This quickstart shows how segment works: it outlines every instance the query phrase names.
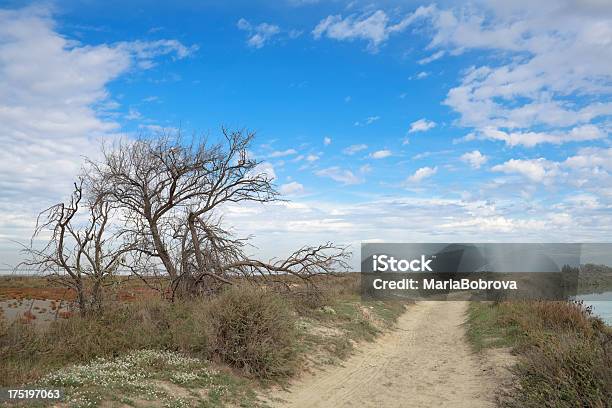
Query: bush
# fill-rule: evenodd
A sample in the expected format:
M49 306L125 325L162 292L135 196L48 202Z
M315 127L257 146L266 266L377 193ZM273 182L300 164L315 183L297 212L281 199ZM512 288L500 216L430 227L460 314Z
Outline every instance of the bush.
M561 333L534 347L525 352L524 357L514 370L519 380L519 386L510 405L518 407L553 407L558 408L569 407L609 407L612 400L612 359L610 354L611 350L606 353L600 344L593 340Z
M208 307L208 301L203 299L180 303L175 303L171 309L171 314L169 322L169 329L171 340L171 349L198 355L206 359L209 354L210 323L206 311Z
M289 304L282 298L276 294L252 287L237 287L225 292L211 302L207 312L211 329L210 347L214 356L234 367L241 369L245 374L264 379L287 376L293 373L297 354L294 345L296 337L295 320Z
M503 302L497 305L472 307L471 332L476 332L504 336L520 356L518 365L513 369L517 379L517 385L509 394L502 405L512 407L568 407L610 407L612 403L612 330L599 319L590 315L589 311L581 303L557 301L525 301L521 302Z

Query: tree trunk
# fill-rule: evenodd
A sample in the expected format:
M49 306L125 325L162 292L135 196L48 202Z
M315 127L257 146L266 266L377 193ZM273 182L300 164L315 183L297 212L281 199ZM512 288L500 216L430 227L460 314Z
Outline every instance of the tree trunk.
M86 314L88 309L85 291L83 284L82 279L79 277L76 282L76 286L75 286L77 293L77 301L81 317L85 317Z
M156 222L152 219L148 219L155 248L167 272L172 280L175 280L178 276L176 268L174 264L173 264L161 238Z
M103 293L102 280L97 277L92 288L91 299L91 309L94 310L99 311L102 309L103 297Z

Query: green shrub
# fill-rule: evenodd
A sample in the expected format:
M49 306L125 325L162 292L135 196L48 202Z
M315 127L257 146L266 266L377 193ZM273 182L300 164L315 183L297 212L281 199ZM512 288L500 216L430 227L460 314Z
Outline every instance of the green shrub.
M208 307L208 300L194 300L183 303L175 303L171 311L171 318L169 322L169 330L171 338L172 349L192 354L196 354L202 357L208 357L209 352L210 324L206 311Z
M212 301L207 311L211 328L211 337L210 342L211 352L218 358L232 366L240 369L246 374L266 379L291 375L294 370L296 358L295 342L296 336L295 319L286 300L271 292L251 287L241 287L228 290Z

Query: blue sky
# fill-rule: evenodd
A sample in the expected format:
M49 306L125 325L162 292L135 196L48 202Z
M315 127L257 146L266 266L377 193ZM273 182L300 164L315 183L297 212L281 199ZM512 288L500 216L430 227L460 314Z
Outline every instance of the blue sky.
M66 197L83 155L94 156L99 142L168 128L216 136L220 126L253 130L258 134L251 154L265 162L261 169L274 174L277 186L292 202L225 208L225 216L239 234L256 234L255 243L263 256L276 256L307 243L332 240L357 246L362 241L609 241L612 230L612 149L609 138L612 112L612 6L601 0L550 2L546 5L528 1L455 3L288 0L256 2L120 2L110 1L0 2L0 190L0 255L8 265L19 257L12 242L27 240L37 211Z

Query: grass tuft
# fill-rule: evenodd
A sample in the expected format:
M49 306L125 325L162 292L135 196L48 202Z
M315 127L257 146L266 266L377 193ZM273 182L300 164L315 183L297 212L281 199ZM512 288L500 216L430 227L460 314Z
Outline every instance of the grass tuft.
M515 389L503 399L503 405L510 407L612 407L612 330L579 303L566 302L524 301L493 304L475 302L471 304L468 322L468 335L477 350L488 347L510 346L519 357L519 361L514 370L517 379Z

